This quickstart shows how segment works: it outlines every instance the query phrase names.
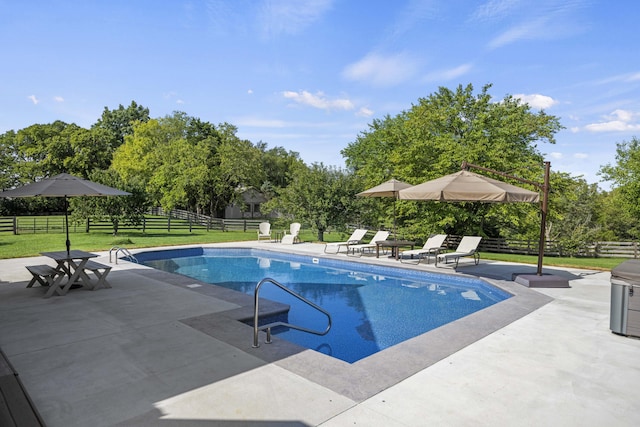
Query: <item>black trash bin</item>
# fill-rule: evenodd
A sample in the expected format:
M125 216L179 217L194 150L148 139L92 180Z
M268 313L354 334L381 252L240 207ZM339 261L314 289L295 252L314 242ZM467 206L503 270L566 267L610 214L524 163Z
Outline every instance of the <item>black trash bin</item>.
M640 337L640 260L633 259L625 261L614 268L611 272L611 295L610 318L610 327L611 331L617 334L628 336Z

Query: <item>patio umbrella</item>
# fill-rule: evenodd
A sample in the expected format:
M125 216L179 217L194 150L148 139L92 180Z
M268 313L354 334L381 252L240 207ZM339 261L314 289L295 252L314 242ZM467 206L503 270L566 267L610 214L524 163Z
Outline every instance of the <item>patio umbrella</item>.
M545 162L545 181L544 185L478 166L465 163L461 171L432 180L400 191L399 198L406 200L428 200L452 202L474 202L497 203L522 202L540 202L540 197L539 193L468 171L466 168L473 167L483 170L489 171L527 183L534 185L544 191L544 197L541 204L541 228L537 275L542 277L542 261L544 254L544 237L548 194L549 162Z
M463 170L456 173L444 176L400 191L398 198L408 200L428 200L458 202L493 202L497 203L518 202L539 202L539 193L468 171Z
M64 173L32 183L10 190L0 192L0 197L12 198L23 197L34 197L38 196L47 197L63 197L65 200L65 213L66 245L67 253L71 252L70 251L69 228L68 223L68 197L81 196L121 196L130 195L130 193L114 188L77 177L66 173Z
M356 194L356 196L363 197L391 197L394 199L393 204L393 210L394 220L393 225L394 239L396 235L396 210L395 203L399 196L399 192L404 189L411 187L411 184L406 183L395 179L391 179L377 186Z

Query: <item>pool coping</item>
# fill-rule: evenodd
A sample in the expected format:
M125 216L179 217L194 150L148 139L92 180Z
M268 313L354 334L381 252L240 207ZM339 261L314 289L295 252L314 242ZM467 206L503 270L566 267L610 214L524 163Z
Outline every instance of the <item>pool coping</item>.
M183 319L181 322L211 337L222 341L267 363L271 363L334 391L355 401L360 402L403 380L551 302L553 298L522 286L512 281L501 280L460 273L437 272L440 274L478 278L513 295L508 299L352 363L346 362L274 337L272 345L261 343L259 349L252 346L253 327L241 321L253 317L253 296L196 280L189 277L145 267L152 276L167 283L235 304L240 308ZM261 314L280 312L283 308L282 304L261 300ZM357 258L349 261L380 266L375 260ZM417 266L404 264L395 268L423 271ZM312 255L319 258L336 259L330 256ZM262 333L260 339L265 340Z

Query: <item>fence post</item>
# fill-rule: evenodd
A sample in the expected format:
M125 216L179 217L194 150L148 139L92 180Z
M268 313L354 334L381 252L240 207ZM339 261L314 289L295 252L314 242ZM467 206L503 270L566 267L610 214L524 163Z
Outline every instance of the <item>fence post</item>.
M146 230L146 217L143 216L143 219L142 230L144 234Z
M189 231L191 234L192 230L192 221L190 217L189 219Z
M13 218L13 234L16 235L18 234L17 222L17 218L15 215Z
M90 219L88 216L86 223L86 231L84 232L89 233L90 231Z
M171 230L171 216L169 216L168 219L167 228L168 226L168 232L172 231Z
M637 241L633 241L634 254L634 258L638 258L638 246Z

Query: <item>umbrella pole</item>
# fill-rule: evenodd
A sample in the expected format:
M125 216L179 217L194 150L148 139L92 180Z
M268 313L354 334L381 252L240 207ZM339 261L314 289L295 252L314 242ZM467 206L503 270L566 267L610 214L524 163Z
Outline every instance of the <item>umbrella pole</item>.
M65 197L65 218L66 238L66 246L67 254L69 257L70 253L70 246L69 231L68 210L68 200L66 196Z
M393 213L394 219L393 226L394 240L397 240L396 227L396 200L394 195L393 206Z
M543 262L546 239L546 223L548 207L548 203L550 183L550 162L545 162L544 180L542 188L543 198L541 205L541 219L540 234L539 249L537 269L537 275L542 277Z

